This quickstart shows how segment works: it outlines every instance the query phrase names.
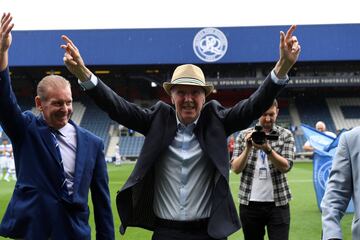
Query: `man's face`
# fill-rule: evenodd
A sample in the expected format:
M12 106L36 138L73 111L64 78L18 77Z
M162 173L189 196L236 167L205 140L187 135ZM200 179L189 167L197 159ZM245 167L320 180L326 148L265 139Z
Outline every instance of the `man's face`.
M189 124L195 121L198 117L205 102L205 92L203 88L198 86L176 85L171 90L171 98L172 102L175 106L176 112L179 119L183 124Z
M278 111L279 111L277 107L276 106L272 106L264 113L263 114L259 119L260 125L266 130L270 131L273 127L273 126L276 121L278 115Z
M321 132L324 132L326 130L324 125L322 124L317 124L316 129Z
M47 94L46 99L40 99L39 95L35 99L37 108L42 112L45 120L49 126L54 128L59 129L65 126L68 122L70 118L73 111L72 106L72 96L70 87L61 88L55 89L50 86L47 90Z

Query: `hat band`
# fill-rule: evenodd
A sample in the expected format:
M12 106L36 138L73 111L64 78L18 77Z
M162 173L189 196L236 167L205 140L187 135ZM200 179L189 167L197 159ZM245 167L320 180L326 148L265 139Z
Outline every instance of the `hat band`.
M193 84L203 86L206 84L204 82L198 79L192 78L179 78L177 79L176 79L172 81L171 80L171 84Z

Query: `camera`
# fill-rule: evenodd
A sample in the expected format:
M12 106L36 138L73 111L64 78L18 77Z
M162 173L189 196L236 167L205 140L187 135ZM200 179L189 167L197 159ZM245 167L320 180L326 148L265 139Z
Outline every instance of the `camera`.
M263 127L259 125L256 125L255 127L255 131L252 133L251 138L254 143L261 145L265 143L267 139L268 140L272 140L270 141L278 140L279 136L277 132L275 131L270 132L272 133L267 134L263 131Z

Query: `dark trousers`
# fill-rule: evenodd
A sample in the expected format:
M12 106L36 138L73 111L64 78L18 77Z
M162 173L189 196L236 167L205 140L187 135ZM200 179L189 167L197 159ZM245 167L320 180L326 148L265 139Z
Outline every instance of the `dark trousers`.
M156 226L153 233L152 240L226 240L226 238L222 239L215 239L209 236L207 232L207 225L208 219L197 221L175 221L160 219L156 219Z
M283 206L276 207L273 202L250 202L249 205L240 204L240 218L242 225L245 240L263 240L265 235L265 228L267 229L267 233L270 240L288 240L289 236L290 218L290 210L288 204Z

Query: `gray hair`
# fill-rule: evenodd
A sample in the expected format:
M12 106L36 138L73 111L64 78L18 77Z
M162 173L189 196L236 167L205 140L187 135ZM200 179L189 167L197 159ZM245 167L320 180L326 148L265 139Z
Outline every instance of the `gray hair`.
M48 91L50 88L55 89L62 89L68 87L71 89L71 85L70 82L63 77L58 75L50 75L46 76L38 83L37 88L37 94L40 98L42 100L46 100Z

